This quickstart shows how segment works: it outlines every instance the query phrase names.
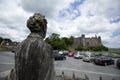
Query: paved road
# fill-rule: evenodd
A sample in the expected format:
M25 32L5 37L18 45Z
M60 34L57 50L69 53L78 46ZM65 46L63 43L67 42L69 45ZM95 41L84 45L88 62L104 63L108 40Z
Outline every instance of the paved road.
M76 76L83 78L84 78L85 74L89 76L91 79L92 80L100 80L98 79L100 75L101 76L105 79L103 80L112 80L113 76L116 80L120 80L120 70L114 65L102 66L96 65L92 63L83 62L83 61L79 59L75 59L71 57L67 57L67 59L63 61L56 61L54 62L56 73L57 74L61 74L62 71L66 72L65 73L65 75L72 76L73 71L74 72ZM0 52L0 72L6 71L11 69L14 68L14 53L10 52Z
M0 72L6 71L11 69L14 68L14 53L10 52L0 52Z
M75 59L71 57L67 57L67 60L63 61L55 61L55 66L57 73L57 74L61 74L63 70L64 72L65 70L65 74L69 76L72 76L73 71L76 75L77 76L79 77L80 75L83 79L85 76L86 73L91 79L92 80L99 80L99 76L101 76L105 79L103 80L112 80L113 76L116 80L120 80L120 70L115 66L117 65L112 65L104 66L96 65L92 63L83 62L83 61L79 59Z

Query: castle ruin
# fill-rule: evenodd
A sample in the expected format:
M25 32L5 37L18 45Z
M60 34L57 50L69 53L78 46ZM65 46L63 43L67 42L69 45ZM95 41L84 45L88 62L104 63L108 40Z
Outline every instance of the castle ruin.
M95 46L101 46L102 45L101 41L101 37L99 35L97 38L97 36L89 38L88 36L88 38L84 36L86 35L82 34L81 37L75 38L74 37L74 41L72 47L77 48L75 47L82 46L88 46L86 47Z

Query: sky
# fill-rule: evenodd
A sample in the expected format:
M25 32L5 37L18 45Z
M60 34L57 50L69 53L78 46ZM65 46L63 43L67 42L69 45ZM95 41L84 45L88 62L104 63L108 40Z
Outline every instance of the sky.
M120 0L6 0L0 0L0 37L6 38L10 38L13 41L18 41L20 42L24 40L30 33L29 29L26 27L26 23L27 19L35 13L40 13L44 15L45 15L46 18L48 23L47 26L48 26L47 31L47 37L53 33L57 33L60 34L61 37L71 37L69 36L79 37L83 34L85 34L86 37L93 37L96 35L101 37L103 45L110 48L120 48Z

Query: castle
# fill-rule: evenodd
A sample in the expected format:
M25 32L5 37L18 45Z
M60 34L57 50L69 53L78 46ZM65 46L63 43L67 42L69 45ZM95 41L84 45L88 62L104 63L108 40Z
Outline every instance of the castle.
M72 47L77 48L75 47L82 46L88 46L86 47L95 46L101 46L102 45L101 41L101 37L99 35L97 38L97 36L89 38L86 38L84 34L82 34L81 37L75 38L74 37L74 41Z

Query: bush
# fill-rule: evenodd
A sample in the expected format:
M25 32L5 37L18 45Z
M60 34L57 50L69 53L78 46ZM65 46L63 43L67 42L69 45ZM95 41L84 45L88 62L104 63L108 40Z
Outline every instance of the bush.
M76 48L74 49L76 50L83 51L87 51L91 50L92 51L108 51L108 48L102 45L100 46L93 46L89 47L85 46L79 46Z

